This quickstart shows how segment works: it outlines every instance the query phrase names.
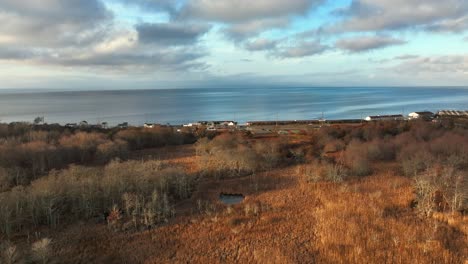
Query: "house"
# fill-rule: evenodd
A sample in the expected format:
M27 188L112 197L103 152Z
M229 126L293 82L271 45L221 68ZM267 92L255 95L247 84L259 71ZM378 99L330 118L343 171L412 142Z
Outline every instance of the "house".
M80 122L79 125L81 127L88 127L89 125L87 121L84 120Z
M155 125L150 123L144 123L144 128L154 128Z
M434 113L433 113L429 111L423 111L421 112L413 112L409 114L408 115L409 119L419 119L430 120L434 117Z
M452 110L441 110L437 112L436 116L439 117L451 117L449 118L457 117L468 118L468 111Z
M385 115L369 116L364 119L367 121L382 121L399 120L404 120L404 119L403 115L399 114L397 115Z

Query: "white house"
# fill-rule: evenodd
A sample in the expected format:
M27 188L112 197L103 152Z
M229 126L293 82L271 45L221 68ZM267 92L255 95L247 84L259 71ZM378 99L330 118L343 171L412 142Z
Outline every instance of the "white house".
M154 128L154 124L148 123L144 123L144 128Z

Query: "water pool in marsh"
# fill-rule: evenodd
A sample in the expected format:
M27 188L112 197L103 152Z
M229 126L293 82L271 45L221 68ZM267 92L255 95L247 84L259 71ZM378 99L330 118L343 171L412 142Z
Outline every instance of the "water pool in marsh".
M228 205L232 205L240 203L245 199L244 195L240 194L231 194L221 193L219 196L219 198L223 203Z

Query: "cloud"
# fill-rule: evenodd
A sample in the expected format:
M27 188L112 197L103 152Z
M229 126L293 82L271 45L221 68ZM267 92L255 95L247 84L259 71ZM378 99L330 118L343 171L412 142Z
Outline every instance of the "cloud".
M141 71L162 70L160 71L197 70L204 69L208 66L205 63L196 61L206 55L206 53L194 51L190 49L178 48L146 51L138 46L122 48L115 52L108 50L103 51L99 49L89 50L69 50L30 52L29 50L20 48L14 49L7 49L0 47L0 59L26 62L35 65L50 65L70 67L84 67L106 69L121 69Z
M28 0L21 1L11 0L2 0L0 3L0 39L8 39L11 44L31 45L48 47L67 44L68 45L79 45L90 42L99 37L100 30L113 20L113 14L98 0L81 1L77 0L59 1L61 0L46 0L42 1Z
M305 14L312 7L322 2L321 0L291 0L287 1L281 0L258 0L254 1L248 0L191 0L182 8L181 15L185 17L230 23L244 23L247 21L258 20L268 18L286 16L292 14Z
M386 36L377 36L369 37L356 37L338 40L335 44L336 47L353 53L358 52L364 52L394 45L401 45L406 43L406 41Z
M206 25L194 24L165 23L164 23L145 23L135 26L138 33L138 37L141 42L146 44L175 45L183 45L192 44L196 42L201 36L208 32L211 27Z
M51 63L66 66L76 66L89 67L95 66L109 68L114 68L127 67L131 66L138 69L155 69L167 71L185 70L197 68L203 68L207 66L202 63L197 63L193 61L201 57L205 54L182 51L184 52L177 52L154 52L147 54L136 52L113 54L98 54L94 53L86 55L61 58L47 58L46 63Z
M278 44L279 43L275 40L272 40L263 38L259 38L252 41L245 43L244 47L248 50L251 51L255 51L270 50L275 49Z
M144 11L161 12L165 12L172 16L177 14L178 10L177 5L178 7L178 1L174 0L115 0L126 5L133 6L135 6L139 8Z
M389 69L397 73L407 75L431 73L468 74L468 55L464 54L465 55L446 55L442 56L420 57L416 57L412 59L403 60L400 64L390 67Z
M184 19L222 23L225 27L223 31L230 39L239 42L269 30L287 27L291 22L292 17L300 15L304 15L313 8L324 2L324 0L291 0L287 1L279 0L258 0L254 1L246 0L190 0L181 9L177 19Z
M140 23L134 28L122 25L114 21L114 16L101 1L97 0L82 1L78 0L26 0L22 1L2 0L0 6L0 60L35 65L43 65L73 67L86 67L106 70L111 69L141 70L148 71L156 70L161 71L185 71L206 68L206 64L198 60L207 54L203 49L197 48L197 40L209 30L209 26L199 24L163 23L158 24ZM149 4L153 1L139 1ZM159 1L159 6L165 3Z
M353 0L350 6L346 8L338 10L334 13L342 16L343 20L331 26L326 30L333 32L347 32L351 31L355 32L366 31L395 30L410 28L435 26L441 30L453 30L457 25L456 21L463 18L468 13L468 1L462 0L446 0L444 1L436 0ZM454 25L443 26L444 23Z
M459 33L464 31L468 29L468 16L464 16L464 17L453 19L447 19L427 26L426 29L430 31L441 32L448 32Z
M306 57L323 53L331 47L322 44L318 41L303 41L296 45L290 46L284 46L277 49L271 53L274 57L285 58L297 58Z
M417 55L412 55L406 54L408 55L403 55L394 57L394 60L406 60L419 58L419 56Z
M235 41L242 41L247 38L258 35L261 32L276 28L283 28L287 26L290 22L289 18L283 17L277 18L271 18L259 20L255 20L243 23L233 24L227 27L224 32L229 38Z

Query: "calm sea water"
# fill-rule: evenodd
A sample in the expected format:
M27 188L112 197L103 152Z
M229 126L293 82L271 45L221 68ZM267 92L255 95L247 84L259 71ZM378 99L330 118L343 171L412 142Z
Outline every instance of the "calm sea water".
M179 124L203 120L235 120L242 123L251 120L281 120L318 119L323 115L326 119L359 118L369 115L408 113L413 111L447 109L468 109L468 88L417 88L413 87L383 88L288 88L260 87L258 88L242 88L228 89L224 88L144 90L94 91L35 91L0 91L0 122L31 121L38 116L44 116L47 123L63 123L86 121L90 123L107 122L114 125L121 122L128 122L134 125L140 125L146 122Z

